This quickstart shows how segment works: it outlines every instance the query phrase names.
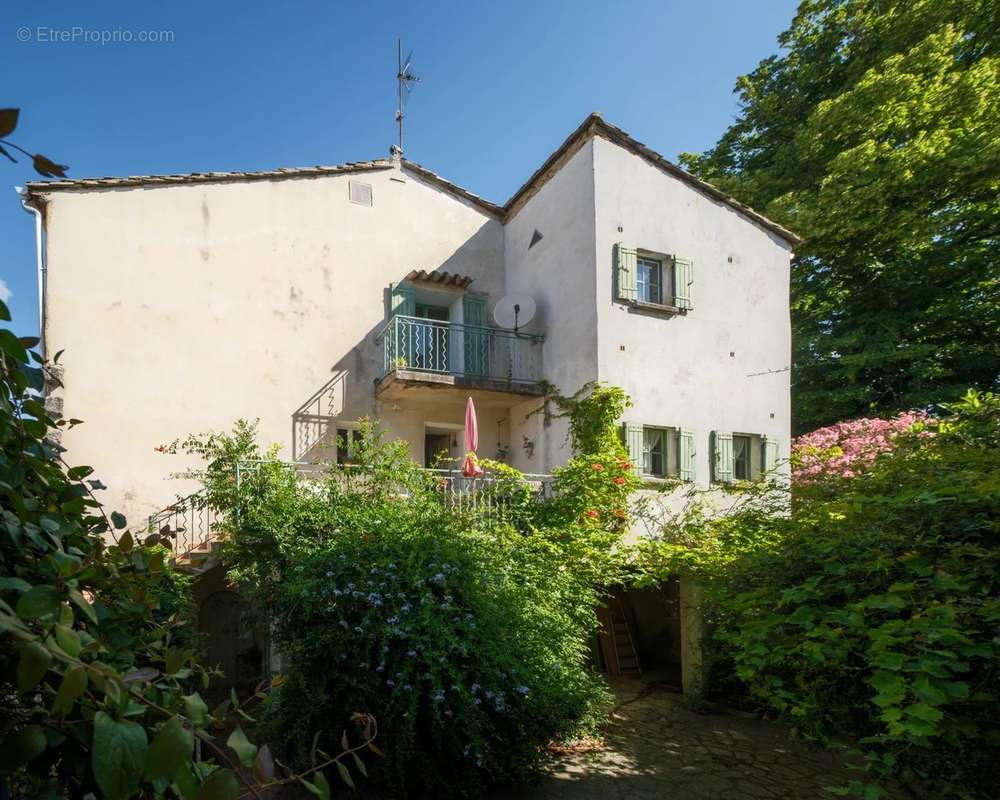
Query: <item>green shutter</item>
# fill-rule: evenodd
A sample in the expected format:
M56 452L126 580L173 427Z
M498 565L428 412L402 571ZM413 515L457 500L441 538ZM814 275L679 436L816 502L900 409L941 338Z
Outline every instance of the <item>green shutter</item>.
M695 458L695 440L694 431L687 429L683 429L678 432L678 477L684 481L694 481L696 473L695 468L696 463Z
M763 444L763 470L765 473L773 470L777 466L779 449L777 439L769 437L765 437Z
M619 300L633 301L637 299L636 283L637 265L637 250L629 248L619 242L615 247L616 255L616 282L617 296Z
M674 272L674 298L673 305L678 308L687 310L692 308L693 261L683 257L673 256Z
M730 483L734 481L734 466L733 437L731 433L715 431L713 435L713 477L716 482Z
M643 451L644 439L643 426L640 424L628 423L624 423L622 427L623 441L627 450L629 458L631 462L634 473L640 477L643 473Z
M486 299L481 296L466 294L463 298L464 349L465 374L481 376L489 374L490 348L489 334L485 329L487 325L487 308Z
M410 316L415 316L415 289L410 284L395 283L391 287L390 317L399 315Z

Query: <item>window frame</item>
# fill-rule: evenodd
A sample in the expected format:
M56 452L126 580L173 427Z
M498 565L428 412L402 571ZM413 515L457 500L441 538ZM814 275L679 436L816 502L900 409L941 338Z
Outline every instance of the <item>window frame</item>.
M754 435L750 434L732 433L733 462L733 479L736 481L748 481L753 480L754 476L753 461ZM745 443L744 454L742 459L737 456L737 441ZM739 466L741 463L744 468L744 475L741 476Z
M641 474L643 478L658 479L662 480L679 477L679 428L668 426L642 425L642 432L643 436ZM659 433L662 451L659 456L661 460L662 472L654 472L647 469L647 459L649 459L650 469L652 469L652 450L647 448L647 435L653 432Z
M635 280L635 299L630 302L637 307L670 312L680 311L674 304L675 297L674 293L675 281L674 256L670 254L639 247L635 249L636 255ZM642 262L658 264L658 280L657 285L658 299L645 299L641 296L640 267Z
M664 260L652 257L641 252L636 256L636 298L638 302L647 303L655 305L663 305L663 292ZM642 296L645 287L647 296Z
M334 462L339 465L344 466L348 466L356 464L353 452L355 439L360 431L360 427L358 423L336 421L334 429ZM340 441L341 433L345 433L345 446L343 456Z

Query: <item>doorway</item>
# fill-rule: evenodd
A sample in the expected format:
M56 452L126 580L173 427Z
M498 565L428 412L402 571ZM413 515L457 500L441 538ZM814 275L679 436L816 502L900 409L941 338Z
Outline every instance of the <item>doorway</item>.
M415 316L421 320L414 324L413 331L414 340L413 344L414 368L438 372L449 372L449 329L448 325L449 309L444 306L427 305L417 303L415 309Z
M424 440L424 466L448 469L454 467L454 456L452 444L454 434L450 433L426 430Z

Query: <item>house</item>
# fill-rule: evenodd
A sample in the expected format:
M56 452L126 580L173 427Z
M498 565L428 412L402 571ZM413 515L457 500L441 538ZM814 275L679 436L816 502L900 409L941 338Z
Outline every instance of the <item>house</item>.
M93 465L108 487L102 500L137 521L193 488L167 477L187 465L155 448L190 432L229 428L236 418L259 418L262 437L294 461L349 460L359 418L376 416L389 436L407 441L414 459L431 466L438 454L461 457L464 403L472 395L480 416L480 456L502 458L525 472L546 474L569 457L565 425L537 413L547 384L568 393L595 379L622 386L633 399L623 433L635 465L651 481L673 476L701 484L753 477L787 458L790 434L789 266L795 235L689 174L595 114L588 116L504 205L495 204L400 156L335 166L243 172L42 181L28 184L27 199L44 220L43 345L48 356L62 350L62 388L50 398L54 410L85 421L63 435L72 462ZM516 305L526 316L511 326L508 312ZM508 315L494 324L496 305Z

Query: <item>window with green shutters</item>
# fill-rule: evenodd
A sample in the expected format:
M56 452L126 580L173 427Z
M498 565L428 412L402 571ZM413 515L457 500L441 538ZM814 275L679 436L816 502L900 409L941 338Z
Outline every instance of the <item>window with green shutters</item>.
M409 316L414 316L416 304L415 295L415 290L412 285L401 283L395 283L390 288L390 318L398 315Z
M676 477L685 481L693 481L695 477L695 457L694 434L693 430L670 427L650 426L629 422L622 425L622 439L627 449L635 474L647 478L661 478Z
M683 310L689 310L693 308L692 301L693 268L693 260L674 255L673 260L673 283L674 289L673 306Z
M694 279L693 259L675 255L666 255L628 246L622 242L615 244L615 298L625 302L669 306L685 311L693 309L692 290Z
M694 431L687 429L681 429L678 433L678 477L684 481L694 481L696 476L696 465L695 436Z
M715 482L728 483L735 481L735 471L733 441L733 433L714 431L712 435L712 457L713 473L712 477Z
M629 423L624 423L622 429L622 439L628 453L629 459L632 465L633 472L640 477L643 473L643 457L644 437L643 433L644 429L641 424Z
M490 374L490 339L487 329L487 306L485 297L466 294L463 298L463 320L465 373L471 375L482 376Z
M779 454L779 450L778 439L771 437L765 437L763 441L762 452L762 472L766 473L772 471L777 466Z
M616 289L618 299L626 301L635 301L637 297L636 285L637 281L637 250L626 246L622 243L618 243L615 248L616 256Z

